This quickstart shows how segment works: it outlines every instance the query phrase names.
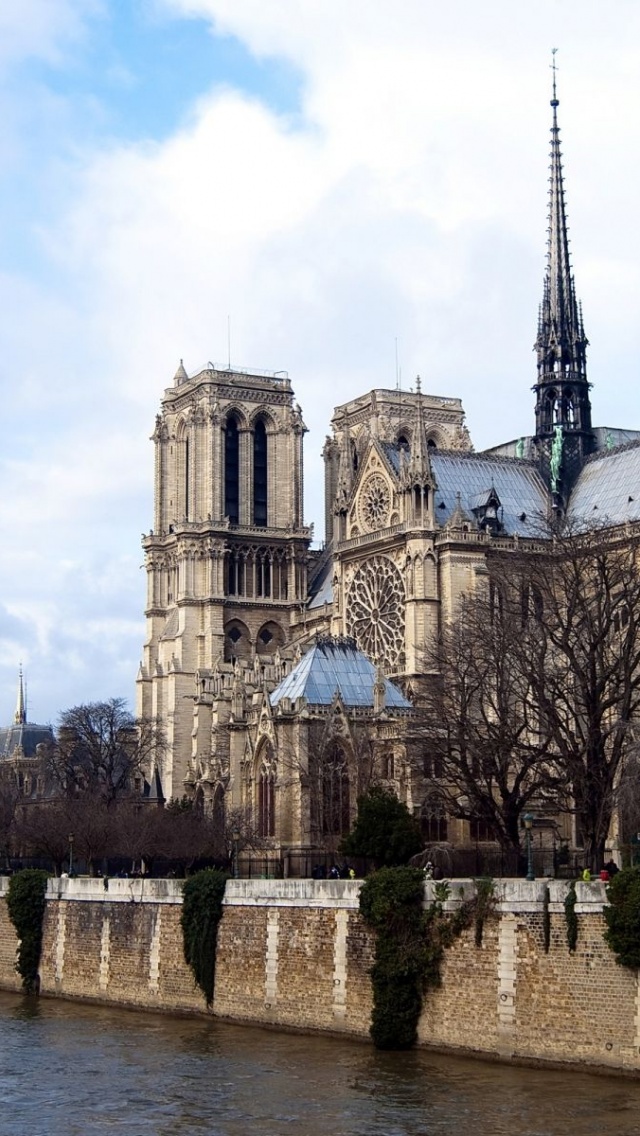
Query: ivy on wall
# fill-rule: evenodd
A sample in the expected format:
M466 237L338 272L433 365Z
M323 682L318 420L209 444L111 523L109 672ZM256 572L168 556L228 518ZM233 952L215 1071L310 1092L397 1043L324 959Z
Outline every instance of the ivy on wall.
M49 875L46 871L35 869L24 869L11 877L7 897L7 906L9 917L17 933L19 944L16 968L21 976L24 990L29 994L37 990L38 967L40 963L47 882Z
M568 948L571 953L575 952L578 938L578 919L575 910L577 899L575 885L575 881L572 881L570 885L566 896L564 902L567 942Z
M222 914L222 907L227 877L225 873L216 869L206 869L196 873L186 881L183 890L183 904L181 918L184 956L194 975L195 980L205 996L207 1006L212 1006L214 991L217 931Z
M616 956L616 960L620 965L632 968L640 968L640 868L630 867L617 872L607 887L608 906L604 911L607 927L603 937Z
M436 884L436 899L428 909L424 910L424 873L415 867L383 868L366 878L360 893L360 912L365 922L376 932L374 965L371 972L374 1001L370 1031L376 1049L399 1050L411 1048L415 1044L424 993L440 984L442 959L445 950L473 920L477 904L474 900L450 914L443 911L443 903L448 895L448 885Z

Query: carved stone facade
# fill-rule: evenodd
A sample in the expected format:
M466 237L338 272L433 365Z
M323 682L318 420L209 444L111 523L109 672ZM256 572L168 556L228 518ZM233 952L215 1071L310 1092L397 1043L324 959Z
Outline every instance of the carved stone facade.
M306 429L286 375L246 374L209 368L189 378L181 362L171 388L165 391L153 436L155 447L155 505L153 530L143 538L147 576L147 636L138 677L138 713L158 717L165 727L168 745L160 773L164 794L178 798L190 787L194 763L211 765L211 737L193 717L193 698L224 665L236 661L253 666L255 658L274 654L289 641L292 615L306 599L310 530L303 525L303 436Z
M586 339L570 263L554 88L547 267L536 341L535 433L475 454L459 399L408 391L376 389L336 408L325 445L325 542L322 552L310 551L311 532L303 524L303 423L287 377L207 369L189 377L182 364L164 397L153 437L156 453L154 530L143 538L148 579L147 638L138 683L138 711L161 718L167 733L168 751L158 772L165 797L194 796L213 811L243 810L276 853L332 848L354 814L356 795L372 776L389 783L423 821L425 839L461 841L472 836L468 823L446 818L428 755L407 754L400 721L423 673L430 644L465 596L486 585L486 549L537 543L541 517L606 518L612 526L640 523L640 432L592 427L586 364ZM341 689L350 667L361 681ZM314 666L322 678L307 682Z

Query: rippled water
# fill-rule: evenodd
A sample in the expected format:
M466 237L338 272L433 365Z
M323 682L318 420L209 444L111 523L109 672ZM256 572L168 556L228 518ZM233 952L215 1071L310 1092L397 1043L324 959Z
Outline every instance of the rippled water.
M287 1136L535 1136L640 1136L640 1082L575 1073L530 1070L419 1052L380 1055L365 1044L273 1032L197 1019L164 1017L0 994L0 1136L93 1136L116 1133L132 1136Z

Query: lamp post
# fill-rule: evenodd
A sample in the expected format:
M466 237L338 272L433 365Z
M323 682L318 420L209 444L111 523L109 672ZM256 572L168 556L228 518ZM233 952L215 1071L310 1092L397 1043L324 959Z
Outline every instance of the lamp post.
M239 849L240 831L236 828L232 829L233 853L233 878L237 880L239 873L239 866L238 861Z
M527 872L526 877L527 881L531 882L535 880L533 864L532 831L534 817L530 813L526 813L523 817L523 821L525 829L527 853Z
M68 837L69 849L69 876L71 876L73 868L73 856L74 834L70 833Z

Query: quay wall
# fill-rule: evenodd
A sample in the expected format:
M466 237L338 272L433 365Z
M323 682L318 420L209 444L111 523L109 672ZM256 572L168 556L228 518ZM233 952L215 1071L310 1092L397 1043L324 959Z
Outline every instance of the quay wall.
M317 1030L367 1038L372 1006L370 975L375 942L358 913L359 881L268 880L228 882L218 940L214 1005L209 1011L184 959L180 923L182 896L179 880L100 880L49 880L40 973L40 994L169 1012L209 1013L233 1020L308 1031ZM495 907L486 921L479 947L472 926L445 952L441 987L427 994L418 1032L422 1045L532 1062L557 1062L640 1073L640 993L638 973L619 966L603 939L605 892L601 882L577 883L578 943L572 954L567 947L564 901L568 885L562 881L496 881ZM6 880L0 880L0 988L17 991L21 986L15 968L17 940L6 910ZM452 909L460 902L459 889L470 895L474 884L456 882L447 905ZM545 906L550 926L549 949L545 951ZM428 902L432 885L425 884Z

